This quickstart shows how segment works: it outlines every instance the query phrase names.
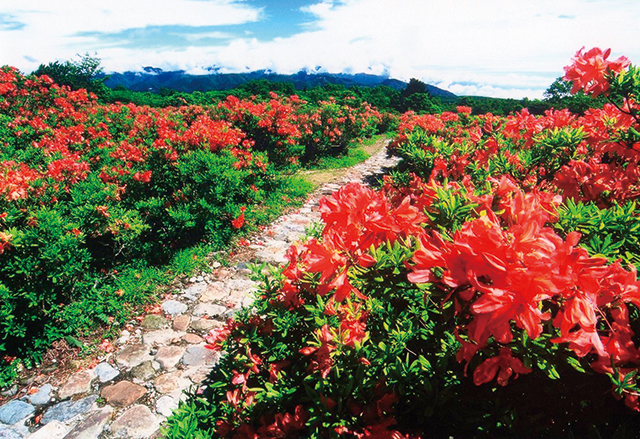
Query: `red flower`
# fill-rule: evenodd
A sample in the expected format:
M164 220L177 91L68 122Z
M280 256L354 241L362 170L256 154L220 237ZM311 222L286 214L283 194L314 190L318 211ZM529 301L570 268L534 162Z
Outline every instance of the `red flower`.
M8 233L0 232L0 254L4 253L4 251L12 246L11 242L10 241L13 236L12 235Z
M108 218L110 217L110 213L108 211L108 207L103 205L101 206L97 206L96 205L95 210L106 218Z
M235 229L239 229L243 226L245 222L245 218L244 213L241 213L236 219L232 220L232 225Z
M136 172L133 176L133 180L145 183L149 183L151 178L152 172L153 171L148 171L144 172Z
M309 369L311 371L320 371L322 377L326 379L329 374L333 361L330 353L336 349L333 335L331 329L328 325L324 325L321 329L317 330L316 335L320 345L316 347L312 346L303 348L299 351L302 355L309 356L315 353L315 357L311 362Z
M531 372L531 369L525 367L520 360L512 356L510 348L501 348L500 355L493 357L487 359L474 370L474 384L480 385L491 381L498 374L497 382L502 386L506 385L510 377L515 373L516 377L520 374L527 374Z
M578 90L583 89L585 93L594 95L594 97L606 92L609 88L609 83L605 76L608 72L619 72L628 66L631 62L625 57L621 56L615 61L606 61L611 52L611 48L603 52L600 48L594 48L583 54L584 47L578 51L573 59L573 64L565 67L565 74L564 79L573 82L572 93L576 93Z
M104 339L99 346L100 347L98 348L107 353L112 352L113 352L115 348L112 342L107 339Z

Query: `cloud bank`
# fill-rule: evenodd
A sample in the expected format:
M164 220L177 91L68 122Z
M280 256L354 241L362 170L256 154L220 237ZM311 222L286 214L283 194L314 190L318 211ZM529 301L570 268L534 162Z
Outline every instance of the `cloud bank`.
M39 0L24 0L16 5L0 6L0 64L10 64L29 72L41 63L70 58L77 53L96 52L108 71L140 70L145 65L198 72L209 66L216 66L228 72L268 69L283 73L292 73L303 69L333 72L365 72L388 75L405 80L414 77L461 95L478 95L539 98L555 78L563 74L562 68L580 47L612 47L614 57L623 54L640 63L640 28L635 24L640 12L638 0L542 0L530 1L494 0L360 0L295 2L296 14L286 15L292 20L288 25L268 19L284 9L274 1L263 0L258 7L255 2L230 0L146 0L97 2L93 0L52 2Z

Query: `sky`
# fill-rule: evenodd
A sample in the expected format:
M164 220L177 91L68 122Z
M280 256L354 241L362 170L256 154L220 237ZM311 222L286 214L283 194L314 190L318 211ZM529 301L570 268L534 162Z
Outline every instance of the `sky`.
M640 1L634 0L212 0L0 0L0 65L11 65L28 74L45 63L68 60L85 53L99 57L105 72L141 71L145 65L203 75L215 66L221 72L241 72L266 69L287 74L304 70L311 71L382 74L405 81L416 78L457 94L517 98L542 98L544 90L557 78L563 75L563 69L581 47L612 48L612 59L625 54L633 63L640 62Z

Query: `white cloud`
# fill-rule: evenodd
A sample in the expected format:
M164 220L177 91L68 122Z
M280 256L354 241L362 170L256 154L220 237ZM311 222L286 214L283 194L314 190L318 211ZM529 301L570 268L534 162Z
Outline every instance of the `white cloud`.
M333 72L341 71L383 73L405 80L414 77L444 87L458 94L486 94L503 97L539 97L555 78L563 74L563 68L580 47L611 47L614 51L613 58L623 54L640 64L640 28L635 24L640 12L640 2L633 0L345 0L320 2L303 8L312 24L305 31L290 37L263 41L256 38L238 38L223 46L174 48L151 51L118 47L91 46L101 57L106 68L117 71L138 69L143 65L198 71L203 67L217 65L228 71L267 69L285 73L322 66L323 70ZM138 27L180 24L194 26L253 22L263 17L261 9L250 8L248 3L225 1L154 0L76 1L53 2L32 0L20 2L18 7L0 6L0 13L11 13L14 20L26 22L28 26L22 30L0 31L0 60L28 70L25 55L44 63L56 58L66 59L84 50L90 39L73 37L74 32L97 31L111 32ZM98 5L110 5L105 10Z
M43 63L59 59L68 59L79 53L94 51L102 52L101 42L94 37L86 34L99 33L115 33L126 30L151 26L202 26L235 25L257 21L261 15L261 9L249 7L246 3L228 0L109 0L105 1L87 0L22 0L18 2L5 2L0 5L0 16L5 15L10 16L12 21L25 24L21 29L0 30L0 64L11 64L28 71ZM38 60L30 63L28 58Z
M639 60L640 54L636 43L640 37L635 21L640 14L640 3L633 0L596 1L572 0L561 2L554 0L523 1L501 0L408 0L392 2L385 0L348 0L341 4L322 3L307 9L319 17L318 31L297 35L285 40L248 46L249 54L260 53L260 58L271 59L271 68L290 70L301 64L309 67L320 64L328 70L363 70L372 65L388 65L391 75L404 79L415 77L432 83L451 84L451 90L473 90L454 82L474 82L479 90L506 89L501 95L541 97L542 92L555 78L563 73L562 67L570 62L570 58L582 45L591 46L613 47L615 51Z

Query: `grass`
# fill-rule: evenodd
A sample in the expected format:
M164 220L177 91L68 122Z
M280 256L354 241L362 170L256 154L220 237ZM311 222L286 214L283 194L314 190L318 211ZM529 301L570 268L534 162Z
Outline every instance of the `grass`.
M324 170L345 168L353 166L364 161L383 148L386 135L376 135L362 141L352 143L347 149L347 153L339 156L333 156L323 157L316 162L311 168L311 170Z
M346 154L342 156L322 158L308 170L300 172L300 177L316 188L339 178L347 172L347 169L364 161L385 148L387 136L384 134L374 136L359 143L355 143L349 147Z

